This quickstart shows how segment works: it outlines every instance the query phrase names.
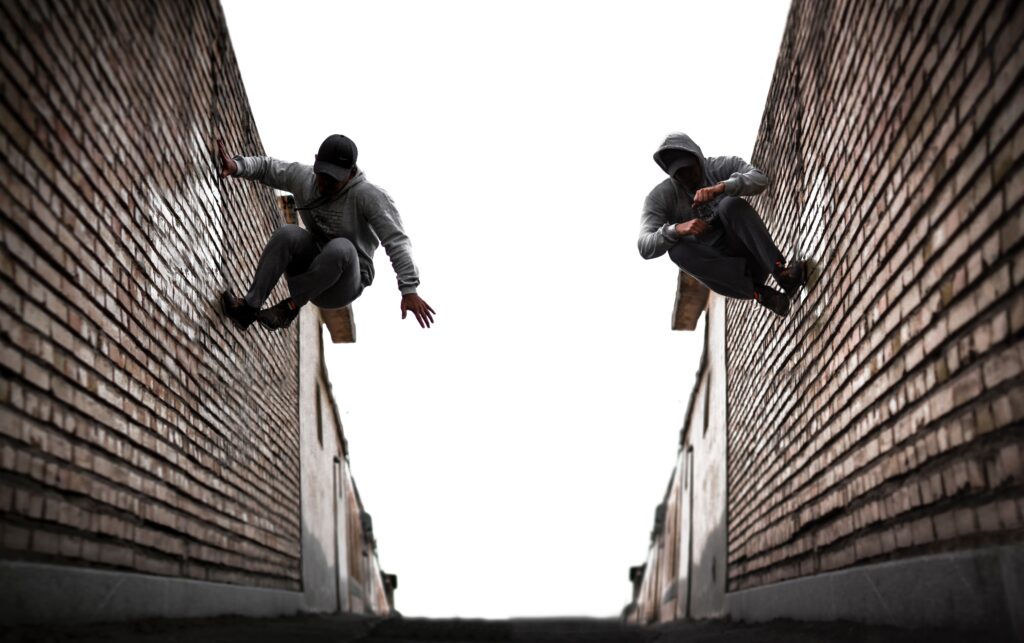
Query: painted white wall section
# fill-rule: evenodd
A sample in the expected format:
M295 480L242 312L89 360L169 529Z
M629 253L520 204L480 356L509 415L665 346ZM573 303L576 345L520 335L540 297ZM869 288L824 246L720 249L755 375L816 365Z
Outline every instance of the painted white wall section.
M310 306L303 309L298 317L299 329L300 378L299 387L301 508L302 524L302 576L306 610L313 612L334 612L338 604L337 588L338 584L337 535L335 512L335 484L334 457L341 452L333 422L333 412L329 405L329 391L318 394L318 387L322 387L320 322L315 309Z
M725 363L724 299L712 293L708 302L704 361L691 402L677 466L682 482L678 521L678 595L676 609L679 618L712 618L724 615L726 544L726 391Z

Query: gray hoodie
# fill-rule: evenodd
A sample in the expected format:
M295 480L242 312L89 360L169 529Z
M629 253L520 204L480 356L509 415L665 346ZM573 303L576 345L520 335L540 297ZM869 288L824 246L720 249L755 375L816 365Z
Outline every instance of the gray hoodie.
M694 218L695 214L691 206L695 192L670 176L654 188L646 198L642 215L638 246L641 256L646 259L658 257L666 252L682 238L675 230L675 225ZM768 179L762 172L739 157L731 156L705 158L700 149L687 134L678 133L669 135L654 155L654 159L662 169L667 171L666 152L683 151L697 156L702 174L701 187L709 187L721 182L725 184L725 195L732 196L756 195L768 186Z
M360 264L361 280L364 287L372 283L374 276L373 255L379 244L383 245L397 276L399 290L402 294L415 293L419 282L418 274L411 255L411 243L404 231L398 211L389 196L381 189L367 181L362 171L358 172L336 196L324 201L315 187L315 177L312 166L299 163L288 163L267 157L235 157L238 168L235 176L257 181L274 188L293 194L303 222L320 248L333 238L347 238L356 248Z

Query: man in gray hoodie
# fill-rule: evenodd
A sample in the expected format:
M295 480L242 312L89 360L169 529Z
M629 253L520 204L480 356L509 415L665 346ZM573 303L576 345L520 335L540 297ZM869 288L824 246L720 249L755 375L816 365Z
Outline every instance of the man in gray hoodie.
M222 177L233 176L258 181L271 187L292 193L305 228L286 223L275 231L262 253L250 288L242 298L227 291L221 296L224 313L242 330L256 321L270 330L289 326L302 306L310 301L322 308L341 308L354 301L373 280L374 272L372 257L379 244L383 244L398 278L403 320L411 311L422 327L430 327L434 310L415 293L420 280L411 255L411 246L394 203L384 191L368 182L356 164L357 148L348 137L332 134L321 144L313 166L296 163L287 163L267 157L229 157L218 141ZM286 276L290 297L267 309L261 307L282 275Z
M806 282L806 263L796 260L789 266L771 238L760 216L746 200L738 197L758 194L768 186L768 179L762 172L738 157L705 157L689 136L680 133L669 135L654 155L654 160L670 176L652 190L645 201L638 244L640 255L647 260L667 253L677 266L717 293L733 298L753 299L776 314L784 316L789 313L789 300ZM785 293L764 285L770 274Z

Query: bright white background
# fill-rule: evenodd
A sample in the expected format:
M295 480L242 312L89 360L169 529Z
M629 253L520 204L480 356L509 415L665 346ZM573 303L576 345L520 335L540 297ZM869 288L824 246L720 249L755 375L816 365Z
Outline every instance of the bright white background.
M362 499L373 516L382 568L400 576L395 606L406 615L484 617L618 614L631 597L627 568L645 561L654 514L674 466L680 428L702 348L703 324L692 334L669 330L677 270L666 257L644 262L635 250L639 216L645 194L666 177L650 158L666 134L684 130L710 155L751 155L789 8L785 0L734 2L379 1L339 2L223 0L230 33L260 135L268 155L310 163L324 136L343 132L359 145L359 164L369 180L390 192L403 217L421 275L420 295L437 310L436 327L422 331L411 318L401 321L395 276L382 249L376 256L376 280L355 305L358 343L327 347L327 360Z

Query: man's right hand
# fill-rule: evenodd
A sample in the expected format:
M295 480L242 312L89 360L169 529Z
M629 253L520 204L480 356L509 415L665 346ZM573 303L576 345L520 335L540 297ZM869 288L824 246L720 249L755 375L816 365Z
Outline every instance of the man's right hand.
M675 227L677 233L681 236L696 236L704 233L710 230L710 225L706 222L704 220L695 218L685 222L677 224Z
M234 175L239 170L236 161L225 152L222 140L218 139L217 143L218 147L218 154L220 162L220 176L225 177Z

